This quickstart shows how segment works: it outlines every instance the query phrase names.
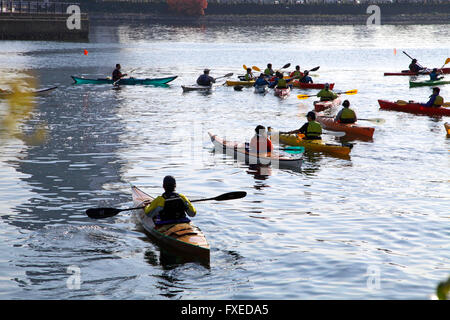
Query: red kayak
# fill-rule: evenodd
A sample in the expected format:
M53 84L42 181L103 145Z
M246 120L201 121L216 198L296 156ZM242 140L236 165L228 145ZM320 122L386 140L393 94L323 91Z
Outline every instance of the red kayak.
M303 89L323 89L325 86L325 84L317 83L302 83L297 80L293 82L293 86L296 87ZM334 86L334 83L330 83L330 90L333 90Z
M338 131L345 132L350 135L357 136L361 136L365 137L372 138L375 130L373 127L367 127L361 126L355 123L351 124L347 124L335 122L333 118L321 116L316 116L316 121L320 123L323 127L325 129L333 131Z
M286 88L281 88L275 87L274 90L274 95L277 96L281 98L286 98L290 93L291 89L289 86Z
M406 70L405 70L401 72L388 73L384 73L384 76L409 76L426 75L430 73L430 72L423 73L419 73L413 72ZM442 72L444 74L450 74L450 68L441 68L443 69L438 69L438 72Z
M392 102L385 100L378 100L381 109L399 111L403 112L407 112L417 114L431 115L450 116L450 108L440 107L425 107L419 103L415 102L402 102L400 103L396 102Z
M334 107L338 107L341 103L341 101L340 97L337 98L331 101L315 101L314 103L314 107L316 112L320 112Z

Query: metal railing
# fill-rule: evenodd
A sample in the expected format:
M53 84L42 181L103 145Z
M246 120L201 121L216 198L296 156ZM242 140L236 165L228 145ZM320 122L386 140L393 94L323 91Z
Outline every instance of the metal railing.
M0 15L5 14L43 14L67 14L67 8L71 5L81 5L78 3L54 2L34 1L18 1L4 0L0 0Z

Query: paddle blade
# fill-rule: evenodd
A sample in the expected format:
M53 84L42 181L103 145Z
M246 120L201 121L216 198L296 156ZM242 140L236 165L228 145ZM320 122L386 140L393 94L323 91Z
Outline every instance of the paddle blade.
M358 92L355 88L354 90L350 90L343 93L349 95L354 95L358 93Z
M309 70L309 72L313 71L317 71L320 67L320 66L313 68Z
M256 71L261 72L261 69L256 66L252 66L252 69Z
M306 99L310 97L309 95L300 94L296 96L298 97L296 98L301 99Z
M246 71L247 67L244 63L243 68L244 69L245 69Z
M116 215L123 210L121 210L114 208L93 208L86 210L86 213L90 218L95 219L99 219L111 217Z
M237 192L232 192L226 193L214 198L214 200L219 201L231 200L235 199L244 198L247 194L246 192L242 191L235 191Z
M284 65L281 69L284 69L290 67L291 63L288 63Z
M447 58L445 61L445 62L444 66L448 64L449 62L450 64L450 58Z

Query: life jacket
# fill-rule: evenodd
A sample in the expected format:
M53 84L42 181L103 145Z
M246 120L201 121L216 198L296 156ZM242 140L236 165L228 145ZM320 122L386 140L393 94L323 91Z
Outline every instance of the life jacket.
M277 85L277 87L284 88L288 87L287 86L287 84L286 79L279 79Z
M435 100L433 104L434 107L440 107L444 104L444 100L442 96L437 96L435 99Z
M306 135L307 139L316 139L314 138L320 139L321 137L322 132L322 128L320 124L318 122L314 121L313 121L308 122L308 123Z
M197 80L197 84L200 85L207 86L211 86L213 81L212 80L213 78L205 74L204 74L200 76L199 77Z
M252 139L250 143L250 145L251 149L256 150L257 153L267 153L271 152L273 148L271 140L269 138L265 138L258 135L255 135Z
M163 210L159 213L159 217L161 221L183 220L186 216L186 212L187 208L184 202L180 196L176 193L171 193L169 194L165 193L161 196L165 199Z
M112 74L112 79L113 81L117 81L117 80L121 79L122 75L123 74L119 71L121 70L115 69Z
M274 71L268 68L266 68L264 72L264 74L272 76L274 73Z
M252 74L247 73L246 75L245 73L245 77L244 77L246 81L249 81L253 79L253 78Z
M343 121L350 120L354 120L356 118L356 114L355 114L354 110L353 110L349 108L344 108L341 113L339 121L340 120L345 120Z
M290 74L291 79L292 78L297 77L302 77L303 75L303 73L297 70L296 70Z

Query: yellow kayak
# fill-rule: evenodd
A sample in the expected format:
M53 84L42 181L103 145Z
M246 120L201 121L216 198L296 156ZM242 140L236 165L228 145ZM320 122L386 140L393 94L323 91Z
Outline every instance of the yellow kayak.
M343 156L348 156L352 148L348 146L339 145L335 144L328 144L321 140L305 140L303 134L280 134L277 132L271 132L271 137L272 141L278 137L280 143L295 146L301 146L308 150L325 152Z
M246 81L234 80L227 80L226 83L226 85L231 86L239 85L246 86L253 86L255 82L255 80Z

